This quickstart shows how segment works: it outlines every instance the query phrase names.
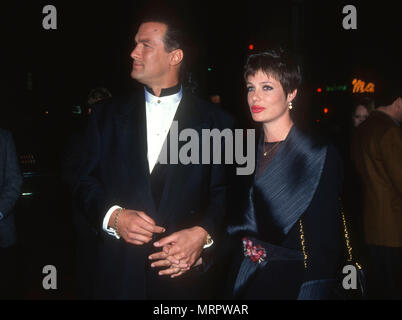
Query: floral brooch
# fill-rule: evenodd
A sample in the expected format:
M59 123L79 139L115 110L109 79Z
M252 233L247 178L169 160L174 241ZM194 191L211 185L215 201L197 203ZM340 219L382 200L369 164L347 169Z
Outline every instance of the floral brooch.
M266 258L266 252L264 248L259 244L253 246L253 242L249 239L247 238L243 238L242 240L243 244L243 248L244 254L245 256L250 258L252 262L262 263Z

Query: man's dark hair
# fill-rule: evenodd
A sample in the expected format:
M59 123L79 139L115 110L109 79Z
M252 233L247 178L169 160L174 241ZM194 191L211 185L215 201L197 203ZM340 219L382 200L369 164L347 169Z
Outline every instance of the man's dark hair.
M166 52L172 52L173 50L180 49L184 52L184 56L180 66L180 74L179 72L180 81L185 87L189 86L189 64L190 66L193 59L191 47L187 33L188 32L184 25L184 21L171 8L162 7L157 10L153 9L152 12L144 14L140 20L140 24L148 22L156 22L165 24L167 27L163 40Z
M180 80L185 87L191 87L191 74L190 66L194 64L197 56L196 46L194 46L194 22L189 20L192 15L183 13L187 12L186 8L181 8L162 1L151 1L146 7L139 11L137 20L139 24L137 28L143 23L151 22L162 23L166 25L167 29L163 39L166 51L170 52L177 49L181 49L185 54L180 66Z
M162 23L166 25L167 29L163 39L166 51L170 52L177 49L180 49L184 51L187 45L187 39L184 31L185 29L182 21L176 14L164 12L165 13L153 12L145 15L141 20L141 24L144 23L151 22Z
M400 97L402 98L402 89L399 81L398 80L392 81L391 79L387 79L387 80L382 79L381 83L379 83L376 87L375 97L376 107L387 106L392 104L396 99Z
M271 76L281 83L283 89L286 95L292 92L300 86L302 78L300 68L299 66L290 54L285 53L282 49L277 49L275 50L269 50L250 55L244 67L244 77L246 81L249 76L254 76L259 70Z

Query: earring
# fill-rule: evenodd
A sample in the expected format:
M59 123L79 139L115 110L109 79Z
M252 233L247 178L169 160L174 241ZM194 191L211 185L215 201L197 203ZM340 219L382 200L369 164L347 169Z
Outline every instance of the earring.
M293 106L292 107L292 102L289 102L289 109L292 110Z

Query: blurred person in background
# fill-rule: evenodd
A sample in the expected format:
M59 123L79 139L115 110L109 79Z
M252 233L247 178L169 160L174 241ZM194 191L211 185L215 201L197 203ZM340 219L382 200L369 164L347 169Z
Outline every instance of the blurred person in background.
M20 195L23 180L20 171L19 163L13 139L11 133L0 128L0 299L16 298L16 286L17 282L15 270L16 270L16 258L15 245L17 241L17 237L13 210Z
M109 90L103 87L97 87L90 91L82 108L80 113L78 114L73 113L71 126L62 156L62 176L64 181L71 187L77 178L76 175L82 151L82 147L84 132L88 123L89 118L95 105L103 101L112 97L112 95Z
M363 187L363 216L365 241L368 247L368 293L371 298L378 299L402 299L402 133L400 124L402 120L402 96L400 87L393 87L392 84L383 89L376 101L379 106L356 130L352 144L352 157L360 182Z
M219 104L217 105L221 104L221 96L218 94L211 94L209 97L210 101L215 104Z
M87 127L89 118L92 113L92 109L99 103L112 97L112 95L109 90L103 87L98 87L90 91L81 113L72 115L72 122L66 143L63 152L61 161L62 165L62 178L71 194L74 183L78 180L78 170L83 149L83 139L86 126ZM76 235L76 294L79 299L89 299L89 289L92 285L92 275L94 264L96 245L96 238L94 234L87 232L88 229L77 208L72 204L73 223Z
M352 116L353 124L354 128L357 128L361 123L367 119L370 113L374 109L374 105L373 101L368 98L365 98L360 101L354 105L352 112Z
M111 92L107 89L103 87L99 87L91 90L89 94L87 99L88 109L88 114L91 114L92 110L92 106L98 102L99 102L112 97L112 96Z

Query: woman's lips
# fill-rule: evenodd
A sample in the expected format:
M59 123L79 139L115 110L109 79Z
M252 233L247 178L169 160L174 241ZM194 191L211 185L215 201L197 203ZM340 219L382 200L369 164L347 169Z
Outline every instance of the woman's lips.
M251 107L251 111L254 113L259 113L265 110L265 108L260 106L255 106L257 105Z

